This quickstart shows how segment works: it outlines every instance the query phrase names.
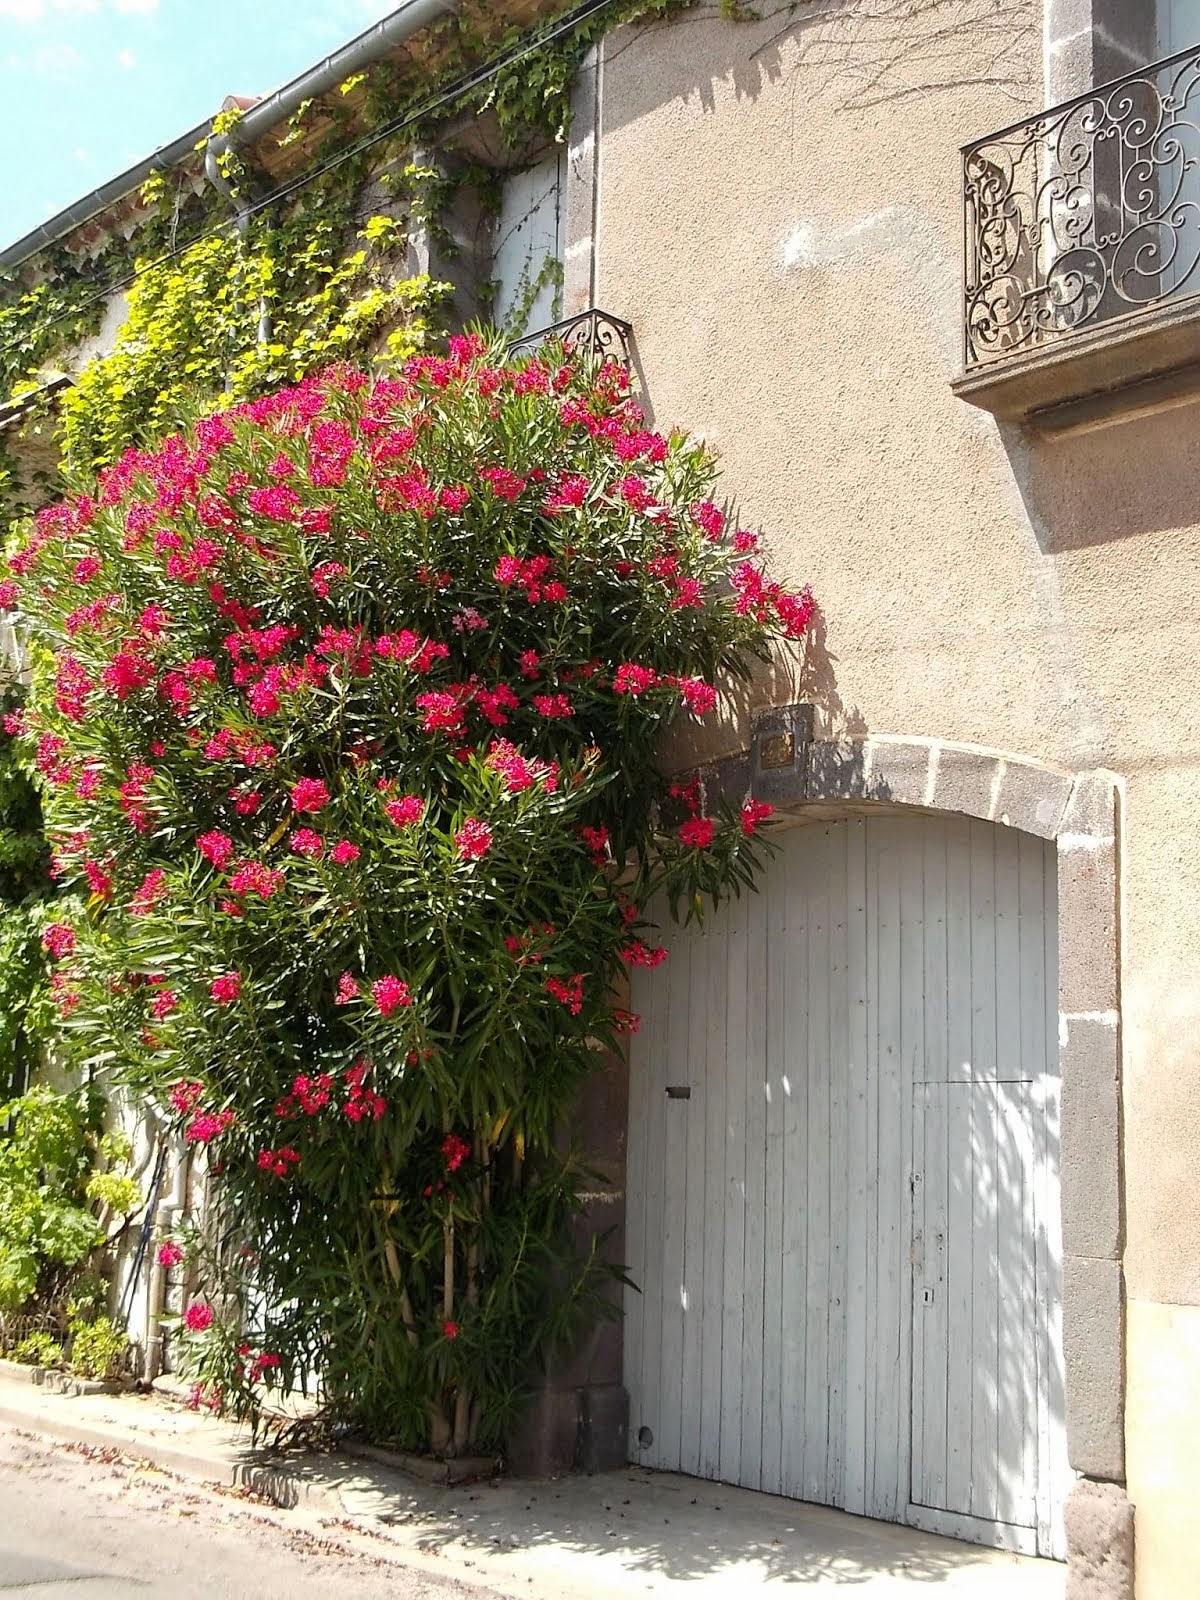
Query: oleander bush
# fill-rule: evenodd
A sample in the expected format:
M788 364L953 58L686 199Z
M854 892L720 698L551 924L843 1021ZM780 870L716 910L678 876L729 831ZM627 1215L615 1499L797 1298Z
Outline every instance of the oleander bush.
M317 1383L331 1416L410 1447L453 1454L501 1444L539 1357L602 1303L605 1267L573 1245L584 1177L571 1135L571 1111L584 1076L638 1024L621 1002L628 969L664 960L644 912L657 893L687 916L755 882L767 806L707 806L700 784L667 781L656 757L667 724L716 712L719 686L746 678L780 639L804 640L813 603L767 579L747 534L714 499L715 463L701 443L648 429L622 366L569 360L559 347L515 361L499 341L471 334L379 381L345 366L199 420L152 450L130 450L82 493L38 513L10 555L0 600L17 610L36 668L28 711L8 722L40 770L57 873L87 898L82 913L47 930L64 1050L97 1081L119 1083L172 1117L218 1175L219 1224L161 1246L160 1261L196 1286L182 1320L206 1394L251 1415L270 1391Z

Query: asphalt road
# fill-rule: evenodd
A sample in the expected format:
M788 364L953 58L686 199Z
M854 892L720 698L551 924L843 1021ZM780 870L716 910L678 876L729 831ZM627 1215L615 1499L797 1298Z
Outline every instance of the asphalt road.
M0 1596L25 1596L32 1600L194 1600L250 1600L291 1600L295 1597L370 1600L501 1600L487 1591L429 1577L388 1559L368 1531L334 1518L276 1509L241 1491L213 1492L155 1467L93 1447L56 1444L12 1431L0 1431Z

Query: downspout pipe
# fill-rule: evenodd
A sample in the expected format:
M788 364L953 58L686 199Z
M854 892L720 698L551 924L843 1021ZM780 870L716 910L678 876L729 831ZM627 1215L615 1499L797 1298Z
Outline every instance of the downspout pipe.
M248 150L264 135L294 113L304 101L318 97L400 45L440 17L456 12L458 0L410 0L305 72L248 109L228 133L211 136L205 148L205 175L236 211L238 231L244 234L250 223L250 203L236 193L221 169L220 157L228 151ZM270 313L264 300L260 306L258 340L260 347L271 341Z

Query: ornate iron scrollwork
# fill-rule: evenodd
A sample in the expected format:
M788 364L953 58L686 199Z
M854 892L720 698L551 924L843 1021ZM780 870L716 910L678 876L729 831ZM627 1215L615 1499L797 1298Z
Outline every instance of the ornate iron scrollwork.
M553 338L558 339L570 354L586 354L601 362L611 359L627 365L630 353L631 324L596 308L592 308L576 316L560 321L512 341L512 350L532 349Z
M1044 347L1078 331L1200 292L1200 51L1194 49L1155 64L964 147L965 263L964 302L965 363L969 369L1011 354Z

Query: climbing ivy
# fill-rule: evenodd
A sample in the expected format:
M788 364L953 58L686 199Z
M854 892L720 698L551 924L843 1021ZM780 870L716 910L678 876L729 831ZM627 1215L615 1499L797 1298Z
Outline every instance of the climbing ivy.
M40 801L14 736L22 725L23 691L15 684L0 685L0 1102L21 1092L30 1075L35 1050L27 1027L30 1011L45 982L45 964L39 944L40 910L52 886L47 872L48 851L42 832Z
M86 365L61 405L66 464L87 471L109 462L131 442L158 437L219 397L243 397L298 378L338 356L386 363L420 348L445 322L445 287L403 275L403 224L393 216L369 220L357 211L368 182L404 216L434 227L457 181L479 183L479 172L465 168L455 178L413 162L411 151L436 141L449 119L491 110L503 139L516 149L542 136L562 141L570 125L570 88L582 58L604 32L624 22L673 16L695 0L616 0L572 21L575 6L550 7L532 36L484 0L470 0L428 30L419 57L383 60L292 113L275 140L281 148L311 140L309 169L319 174L283 202L255 202L264 181L225 143L243 114L237 109L219 112L211 124L220 175L239 204L256 203L251 226L234 228L227 195L196 181L195 163L152 174L143 188L134 247L119 230L87 256L53 247L0 280L0 404L37 389L44 376L98 329L111 285L130 286L127 315L110 352ZM0 435L0 505L26 510L33 485L20 483L6 435ZM467 94L441 93L484 61L500 64ZM50 408L45 400L30 409L28 427L46 427ZM269 337L258 337L264 310L270 321Z

